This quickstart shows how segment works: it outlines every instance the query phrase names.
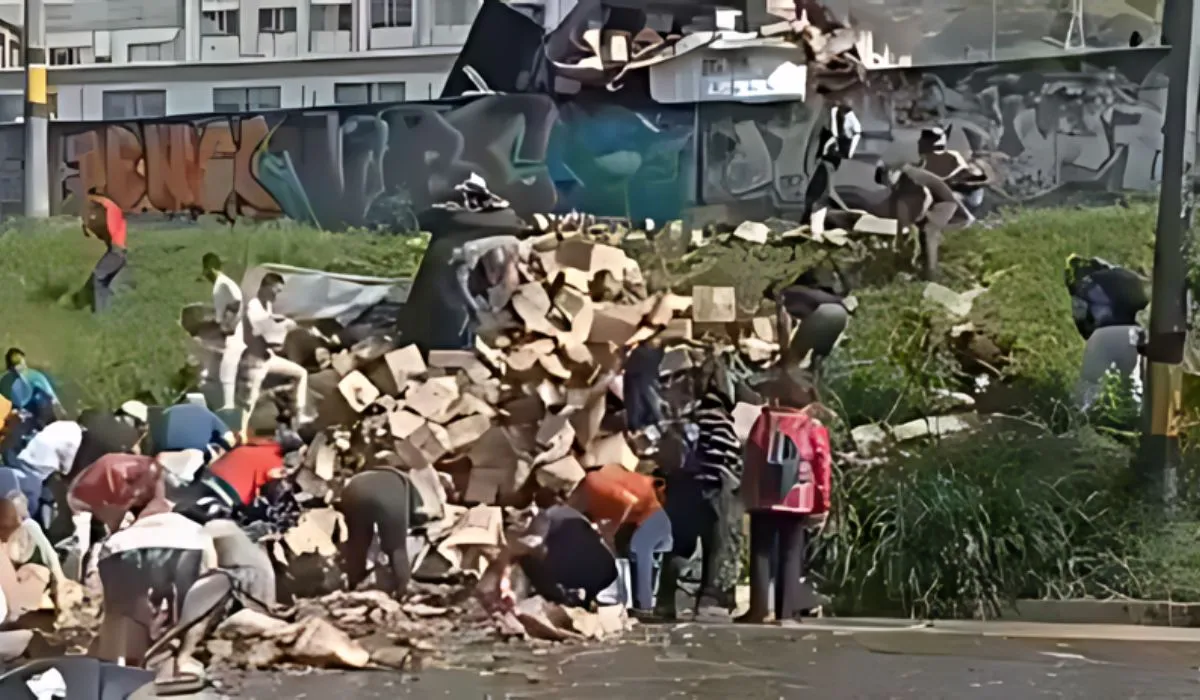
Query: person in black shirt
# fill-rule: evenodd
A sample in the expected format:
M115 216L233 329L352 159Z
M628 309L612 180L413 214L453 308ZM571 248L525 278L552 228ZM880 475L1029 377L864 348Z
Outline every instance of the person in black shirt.
M1072 299L1072 313L1077 329L1086 341L1099 328L1118 326L1138 326L1136 316L1150 304L1143 279L1131 270L1114 265L1099 258L1084 258L1072 254L1067 260L1065 282Z
M817 282L814 275L806 272L790 284L780 289L773 283L766 288L764 296L777 304L781 342L790 342L785 351L784 362L788 366L802 362L811 351L810 366L814 374L818 372L823 359L829 355L848 324L849 311L845 305L845 297L837 293L830 287ZM796 321L800 324L794 334L790 330Z
M146 405L138 401L128 401L112 413L89 409L82 412L77 421L83 429L83 438L72 467L71 474L75 474L104 455L115 453L134 453L146 430L148 411Z

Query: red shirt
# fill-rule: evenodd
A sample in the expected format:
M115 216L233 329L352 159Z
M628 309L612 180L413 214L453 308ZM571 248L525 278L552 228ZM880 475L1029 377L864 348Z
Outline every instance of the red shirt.
M126 234L126 222L124 214L119 205L110 199L99 195L89 195L89 200L102 206L104 210L104 225L106 236L97 230L93 230L94 234L110 243L112 246L124 249L127 241Z
M283 454L277 442L264 440L238 446L218 459L208 469L211 474L227 484L238 496L244 505L250 505L264 485L281 477L283 470Z
M162 477L162 468L152 456L114 453L103 456L85 468L76 478L70 488L70 498L95 512L105 508L128 510L144 506L152 500Z
M592 521L611 520L620 525L627 523L639 525L661 508L652 477L632 472L620 465L613 464L590 471L577 487L573 499L579 509Z

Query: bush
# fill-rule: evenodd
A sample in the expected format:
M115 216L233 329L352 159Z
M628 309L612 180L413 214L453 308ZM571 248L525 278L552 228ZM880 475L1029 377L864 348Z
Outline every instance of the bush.
M1006 601L1021 598L1099 596L1138 588L1129 560L1142 555L1147 516L1128 495L1128 452L1116 443L1088 430L1055 437L1030 426L1004 423L973 435L924 447L881 466L843 469L837 476L832 527L820 541L815 565L842 614L902 613L917 616L996 616ZM1152 579L1151 564L1140 572Z

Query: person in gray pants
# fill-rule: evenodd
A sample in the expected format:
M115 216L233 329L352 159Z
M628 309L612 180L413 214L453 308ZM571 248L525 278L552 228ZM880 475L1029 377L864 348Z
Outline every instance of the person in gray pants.
M421 523L413 521L421 505L420 497L406 475L394 469L384 468L360 472L347 481L337 507L345 519L348 536L341 552L349 589L353 590L366 579L368 552L378 532L381 551L388 557L392 571L394 587L391 593L398 598L405 596L411 577L411 564L408 556L407 539L410 527Z

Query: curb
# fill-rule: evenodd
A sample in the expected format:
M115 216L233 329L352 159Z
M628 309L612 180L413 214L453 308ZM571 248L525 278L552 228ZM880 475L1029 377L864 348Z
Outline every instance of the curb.
M1182 628L1200 628L1200 603L1184 603L1167 601L1111 600L1078 599L1074 600L1018 600L1010 607L1001 611L1001 620L1040 623L1129 625Z

